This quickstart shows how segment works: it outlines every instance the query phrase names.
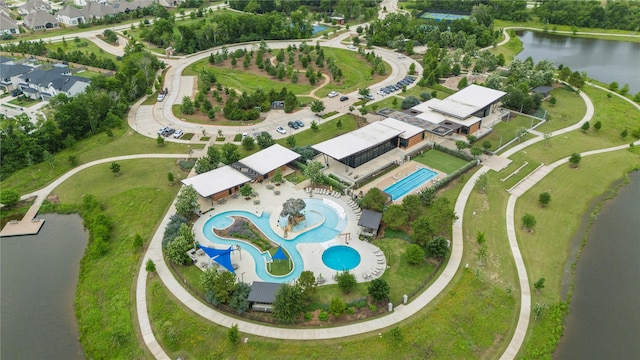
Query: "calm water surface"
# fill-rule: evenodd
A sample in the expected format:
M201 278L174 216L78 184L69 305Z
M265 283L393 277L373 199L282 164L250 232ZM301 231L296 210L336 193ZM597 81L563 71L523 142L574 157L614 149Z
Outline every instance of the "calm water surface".
M0 239L1 302L0 343L0 358L4 360L19 359L83 359L83 354L78 339L78 333L73 304L79 272L79 264L87 244L88 234L84 232L81 218L76 215L44 215L45 223L38 235L4 238Z
M640 172L636 171L631 176L632 181L623 187L615 198L605 203L591 231L576 268L575 286L570 311L565 323L565 334L558 346L553 359L640 359Z
M640 91L640 43L620 41L579 38L554 34L530 31L517 31L517 35L523 43L524 50L515 57L522 60L531 56L535 62L545 59L552 61L557 66L561 64L569 66L572 70L585 71L589 77L608 84L616 80L621 88L625 84L629 84L630 94L635 94Z

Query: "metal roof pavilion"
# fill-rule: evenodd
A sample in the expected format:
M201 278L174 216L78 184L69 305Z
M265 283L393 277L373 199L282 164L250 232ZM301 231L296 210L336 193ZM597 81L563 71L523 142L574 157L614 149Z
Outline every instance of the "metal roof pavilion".
M385 125L380 122L374 122L374 123L345 134L312 146L316 150L325 154L337 160L343 159L349 156L377 145L395 137L402 133L404 130L395 129Z
M278 144L275 144L269 147L249 156L238 161L243 165L253 170L261 175L267 174L271 171L289 163L294 160L296 160L301 155Z
M433 110L459 118L464 119L476 112L498 100L506 94L505 92L484 87L473 84L438 102L433 102L429 107Z

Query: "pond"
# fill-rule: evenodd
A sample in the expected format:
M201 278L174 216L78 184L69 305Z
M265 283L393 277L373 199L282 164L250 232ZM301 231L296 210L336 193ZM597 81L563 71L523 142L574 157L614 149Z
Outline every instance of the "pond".
M517 31L518 38L523 42L524 50L515 57L522 60L531 56L535 62L545 59L552 61L556 66L561 64L569 66L572 70L585 71L589 77L608 84L614 81L618 82L620 88L625 84L629 84L630 94L635 94L640 91L640 68L638 60L640 56L640 43L574 37L534 31Z
M313 26L312 35L314 35L327 29L328 29L328 27L323 25L314 24L313 23L312 28Z

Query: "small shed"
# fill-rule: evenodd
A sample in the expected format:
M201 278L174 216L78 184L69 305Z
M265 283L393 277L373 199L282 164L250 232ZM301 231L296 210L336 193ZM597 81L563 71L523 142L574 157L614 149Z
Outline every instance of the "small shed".
M335 24L340 25L344 25L345 23L345 18L341 16L331 16L330 19L332 23L335 22Z
M358 222L358 226L360 226L362 230L362 235L376 237L378 232L382 216L382 213L366 209L364 209Z
M271 312L276 295L282 284L278 283L264 282L254 281L251 286L251 290L249 294L247 299L251 306L252 310L267 312Z

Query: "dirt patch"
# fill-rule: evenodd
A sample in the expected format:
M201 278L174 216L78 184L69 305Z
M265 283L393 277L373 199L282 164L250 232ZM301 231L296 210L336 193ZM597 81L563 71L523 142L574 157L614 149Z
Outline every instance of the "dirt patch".
M464 75L454 76L445 79L444 83L441 84L446 87L454 90L458 90L458 84L462 78L466 77L469 85L475 82L480 83L484 83L489 75L483 74L462 74Z
M58 194L52 193L51 193L47 196L46 200L51 203L54 204L59 204L60 202ZM30 200L32 204L32 202L35 200L35 196L34 198L26 200L28 201Z

